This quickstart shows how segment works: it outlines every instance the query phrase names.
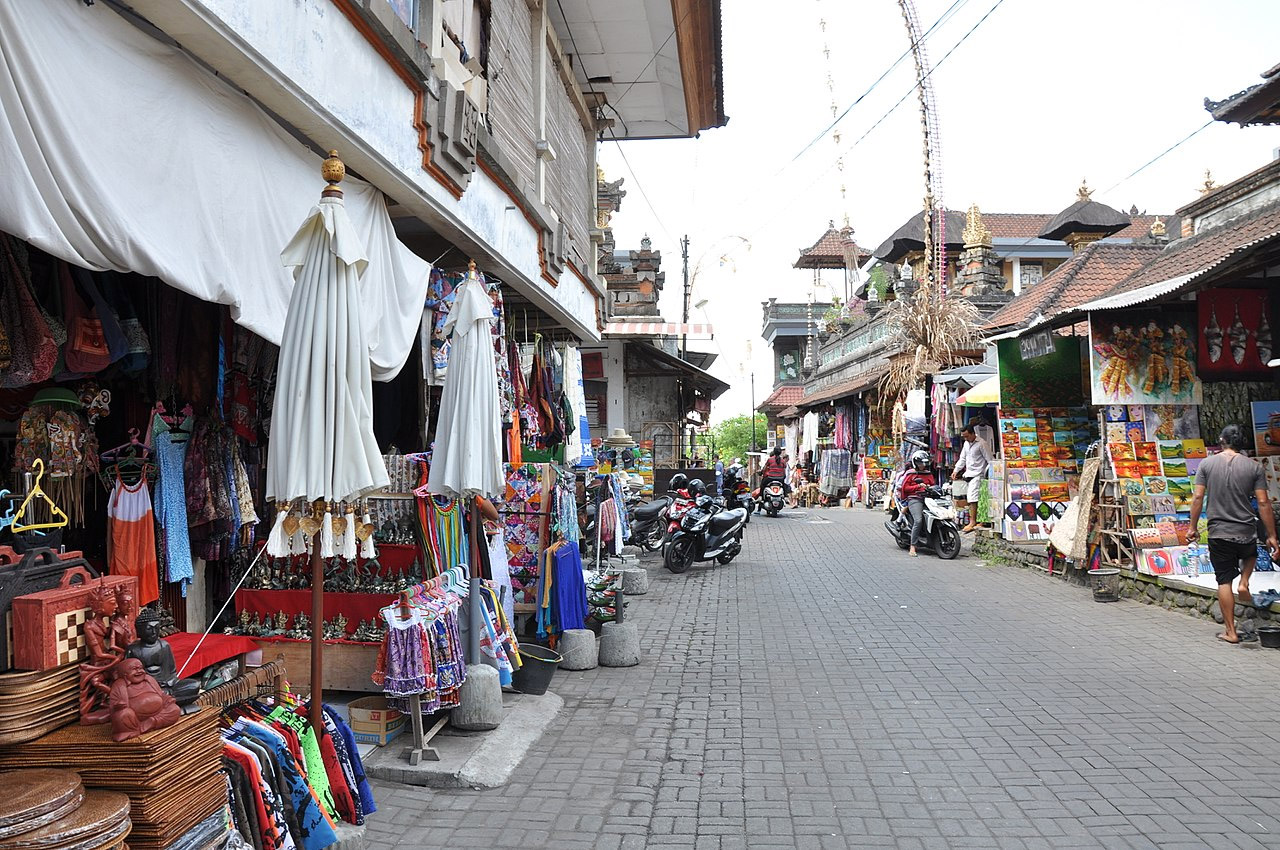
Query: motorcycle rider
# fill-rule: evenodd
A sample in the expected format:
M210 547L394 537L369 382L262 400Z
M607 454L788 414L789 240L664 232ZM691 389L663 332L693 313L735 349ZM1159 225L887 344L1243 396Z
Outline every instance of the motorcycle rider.
M917 545L924 532L924 497L926 489L936 483L933 475L929 470L930 461L928 453L923 450L918 450L910 456L910 466L901 479L898 486L897 497L909 513L911 525L909 556L918 557Z
M786 462L780 447L775 447L766 460L761 475L761 493L770 482L776 480L782 484L784 495L788 495L792 490L786 480L787 472Z

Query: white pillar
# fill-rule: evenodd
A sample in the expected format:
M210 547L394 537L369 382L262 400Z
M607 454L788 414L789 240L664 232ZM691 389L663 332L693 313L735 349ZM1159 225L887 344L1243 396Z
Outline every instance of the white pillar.
M1012 290L1015 295L1020 294L1021 290L1020 257L1014 256L1012 259Z
M608 396L606 426L609 431L619 428L626 428L626 386L624 365L626 344L623 340L609 340L604 360L604 373L608 388Z

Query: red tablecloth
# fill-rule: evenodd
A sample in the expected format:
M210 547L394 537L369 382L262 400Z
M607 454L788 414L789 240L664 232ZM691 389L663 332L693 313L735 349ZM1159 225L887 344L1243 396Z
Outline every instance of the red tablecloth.
M173 652L175 662L179 667L178 676L193 676L205 668L241 655L257 651L259 647L252 639L238 635L210 634L200 643L201 634L179 632L165 638ZM199 651L191 655L199 643Z
M261 617L274 616L281 611L289 615L291 627L296 614L305 613L309 618L311 614L312 594L310 590L255 590L241 589L235 595L235 605L237 616L244 610ZM380 609L393 603L396 598L396 594L371 594L331 593L325 592L323 600L324 620L332 620L340 612L348 621L348 634L353 633L362 620L376 620Z

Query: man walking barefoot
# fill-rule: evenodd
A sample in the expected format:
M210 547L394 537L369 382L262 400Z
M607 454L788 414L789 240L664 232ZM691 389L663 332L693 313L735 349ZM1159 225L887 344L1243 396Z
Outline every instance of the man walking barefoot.
M1245 431L1240 425L1230 424L1222 430L1218 441L1223 451L1202 462L1197 472L1190 514L1192 533L1196 533L1200 516L1207 500L1208 550L1218 585L1218 595L1225 631L1217 636L1222 641L1238 645L1240 638L1235 629L1234 608L1236 601L1253 604L1248 583L1256 563L1258 534L1257 522L1260 517L1267 536L1266 543L1273 555L1280 554L1273 513L1267 490L1263 468L1254 460L1239 453L1245 444ZM1241 578L1237 596L1232 595L1232 584L1237 576ZM1257 499L1258 510L1255 515L1252 499Z

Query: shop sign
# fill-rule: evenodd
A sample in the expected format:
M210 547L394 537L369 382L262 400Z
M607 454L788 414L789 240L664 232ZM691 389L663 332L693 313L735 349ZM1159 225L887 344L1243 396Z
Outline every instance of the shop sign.
M1018 340L1020 355L1023 360L1033 359L1054 353L1055 347L1051 331L1047 329L1023 337Z

